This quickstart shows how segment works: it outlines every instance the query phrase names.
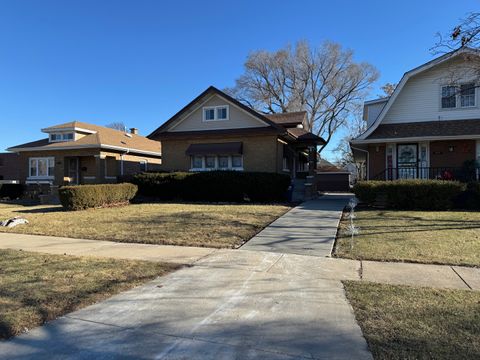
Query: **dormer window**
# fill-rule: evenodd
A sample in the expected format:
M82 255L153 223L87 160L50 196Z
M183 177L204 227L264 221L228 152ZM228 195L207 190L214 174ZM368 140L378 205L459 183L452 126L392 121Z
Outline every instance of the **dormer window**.
M72 133L51 133L50 136L50 142L58 142L73 141L74 139L74 134Z
M203 121L215 121L228 120L229 118L229 107L226 105L222 106L204 107L203 110Z
M441 99L441 108L444 109L467 108L476 106L476 87L474 83L468 83L458 86L452 85L442 86Z

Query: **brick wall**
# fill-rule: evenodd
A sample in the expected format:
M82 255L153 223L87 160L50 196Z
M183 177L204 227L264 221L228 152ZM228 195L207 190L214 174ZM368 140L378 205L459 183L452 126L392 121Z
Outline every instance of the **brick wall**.
M279 167L280 163L276 158L280 152L277 147L277 139L276 135L263 135L261 136L247 136L239 137L232 136L227 137L205 136L200 139L174 139L162 140L162 169L170 171L173 170L188 171L191 166L190 156L186 155L186 150L191 144L210 143L243 142L243 166L245 171L253 171L276 172L280 171Z
M19 168L20 170L19 155L15 153L0 153L0 180L19 180L20 175Z
M463 163L468 160L475 160L475 154L476 144L475 140L456 140L454 141L438 141L430 142L430 167L462 167Z
M386 148L385 144L379 144L377 145L368 145L369 159L369 178L371 179L386 169Z

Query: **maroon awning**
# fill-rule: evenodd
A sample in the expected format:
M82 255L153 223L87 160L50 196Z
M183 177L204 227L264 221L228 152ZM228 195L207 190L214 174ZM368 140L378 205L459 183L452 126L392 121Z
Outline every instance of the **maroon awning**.
M191 144L186 151L186 155L241 155L243 152L243 146L242 142L231 142L227 143L217 143L195 144Z

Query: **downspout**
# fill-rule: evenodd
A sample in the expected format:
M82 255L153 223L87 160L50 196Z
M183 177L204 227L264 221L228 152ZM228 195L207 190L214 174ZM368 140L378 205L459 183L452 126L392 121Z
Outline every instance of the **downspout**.
M351 149L352 149L364 152L366 153L366 164L367 176L367 180L370 180L369 175L369 154L368 150L366 150L358 148L355 147L350 144Z

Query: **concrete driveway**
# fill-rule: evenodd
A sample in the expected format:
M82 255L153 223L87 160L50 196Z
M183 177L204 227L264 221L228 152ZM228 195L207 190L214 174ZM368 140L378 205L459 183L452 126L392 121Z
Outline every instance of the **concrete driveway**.
M359 262L272 252L240 250L219 250L198 260L193 266L185 268L97 304L75 312L6 342L0 342L0 359L211 359L372 359L344 292L340 279L359 279ZM313 232L314 208L304 213L308 227ZM291 230L296 232L301 223Z
M77 311L7 342L0 343L0 359L134 359L328 359L371 359L366 344L349 304L345 298L343 288L331 268L325 270L320 261L330 262L347 278L357 278L356 270L348 260L344 263L329 259L317 259L316 265L311 261L317 258L262 252L239 251L221 251L198 262L195 266L183 269L84 309Z

